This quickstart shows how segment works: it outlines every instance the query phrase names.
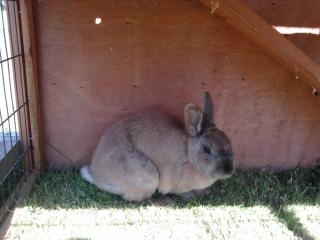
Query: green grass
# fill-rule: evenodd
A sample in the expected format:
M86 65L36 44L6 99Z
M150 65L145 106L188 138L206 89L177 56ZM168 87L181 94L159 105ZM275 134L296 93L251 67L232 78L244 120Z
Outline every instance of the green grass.
M26 200L25 205L20 214L13 223L17 226L16 234L39 231L47 232L50 239L50 231L55 231L60 225L69 231L68 234L73 236L90 237L86 232L79 234L82 229L80 226L88 224L85 220L81 220L81 216L87 218L93 225L91 227L97 234L105 228L110 232L114 231L118 234L129 233L133 229L140 229L141 233L154 236L162 232L169 232L175 238L185 239L186 232L190 231L192 238L201 239L205 238L212 239L241 239L252 234L251 228L260 229L259 236L252 235L251 239L258 237L265 239L317 239L320 222L320 167L310 169L298 168L294 170L280 172L256 170L238 170L234 176L227 180L219 181L212 186L210 194L186 203L176 196L164 197L156 194L153 198L142 203L133 203L123 200L119 197L99 190L92 185L81 179L78 170L56 171L51 171L41 175L37 179L30 197ZM184 235L177 235L176 226L180 226ZM75 236L71 231L78 225ZM310 231L306 223L312 227ZM306 218L300 218L304 214ZM102 220L105 225L101 225ZM25 235L25 239L29 238Z
M279 210L283 206L291 204L301 204L320 205L320 167L312 169L308 169L298 168L292 171L275 172L271 171L245 170L238 170L234 176L226 180L216 182L211 188L210 194L194 200L187 202L180 201L179 197L173 197L174 201L169 203L177 207L189 207L203 205L217 206L222 205L248 207L260 205L269 206ZM81 178L78 170L69 170L65 171L51 171L38 177L30 197L27 201L28 205L46 208L89 208L124 207L133 207L142 205L123 200L118 196L101 191ZM143 205L158 204L159 195L157 195L150 200L144 201Z

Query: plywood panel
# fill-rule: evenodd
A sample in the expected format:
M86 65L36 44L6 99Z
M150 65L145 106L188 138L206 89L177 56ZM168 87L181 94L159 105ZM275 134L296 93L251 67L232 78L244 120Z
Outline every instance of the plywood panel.
M92 150L107 127L130 112L153 110L166 112L182 120L184 105L191 101L201 103L202 91L209 90L214 97L216 105L216 124L229 135L233 143L238 167L293 167L297 165L314 163L320 156L320 127L318 123L320 119L319 99L312 96L309 87L298 80L293 80L294 76L255 46L220 18L208 15L208 11L198 1L136 1L68 0L36 1L35 9L39 51L39 65L43 108L44 130L48 165L54 167L63 167L76 164ZM103 22L97 26L94 22L96 17L100 17Z

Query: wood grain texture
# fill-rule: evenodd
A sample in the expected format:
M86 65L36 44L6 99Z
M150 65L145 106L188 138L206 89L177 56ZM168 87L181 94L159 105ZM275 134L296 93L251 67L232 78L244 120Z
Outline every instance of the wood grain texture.
M306 27L316 28L320 27L320 17L319 13L320 7L320 1L316 0L306 0L302 1L298 0L265 0L261 1L257 0L241 0L246 4L260 16L273 26L283 26Z
M23 34L24 48L24 52L26 68L26 75L28 86L29 105L30 113L31 131L33 139L32 140L34 149L33 153L35 165L35 170L42 172L45 168L45 164L43 144L42 124L41 113L39 85L37 59L36 45L35 40L34 25L33 18L34 20L32 5L32 0L22 0L21 3L21 13Z
M269 24L255 13L247 6L239 0L200 0L204 5L210 9L213 9L213 4L217 3L219 5L214 12L220 16L224 17L228 22L252 41L262 48L268 54L291 71L295 75L298 80L300 78L310 86L320 91L320 66L301 50L295 46L292 42L288 40L280 34Z
M243 0L249 7L270 24L274 26L299 27L308 28L320 28L320 1L316 0L306 0L302 1L298 0L276 0L278 1L270 0L259 1L255 0ZM315 61L320 64L320 35L305 34L299 33L295 33L297 34L283 35L292 42L309 56Z
M62 168L75 165L93 150L105 129L122 117L132 112L154 110L165 112L182 120L184 105L192 101L201 104L203 91L208 90L212 93L216 106L215 113L217 125L229 135L233 145L238 167L272 167L289 168L299 165L314 164L320 156L320 117L319 98L312 97L310 87L294 79L294 75L245 38L222 18L210 15L207 9L198 1L147 1L57 0L35 2L36 32L39 54L39 64L41 100L43 111L45 151L48 166ZM94 23L97 16L103 20L99 26Z

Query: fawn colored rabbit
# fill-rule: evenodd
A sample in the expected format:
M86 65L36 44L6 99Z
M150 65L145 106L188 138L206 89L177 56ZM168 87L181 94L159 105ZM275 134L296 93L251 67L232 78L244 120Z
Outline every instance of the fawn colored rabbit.
M215 126L213 119L213 104L209 92L204 92L204 110L192 103L186 105L184 110L185 128L174 119L164 114L154 112L133 114L119 121L106 130L93 154L91 165L82 167L81 172L82 177L104 191L120 195L125 199L132 201L141 201L149 197L157 191L163 194L171 193L186 196L191 193L195 193L212 185L216 180L230 177L234 170L234 158L230 142L225 134Z

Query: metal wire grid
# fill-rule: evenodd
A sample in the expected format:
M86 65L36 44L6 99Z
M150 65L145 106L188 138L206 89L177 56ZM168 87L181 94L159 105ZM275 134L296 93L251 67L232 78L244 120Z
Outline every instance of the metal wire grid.
M29 108L24 53L20 6L20 0L0 0L0 95L0 209L0 221L5 216L8 209L12 203L18 190L18 183L25 180L26 173L33 168L33 163L32 144Z

